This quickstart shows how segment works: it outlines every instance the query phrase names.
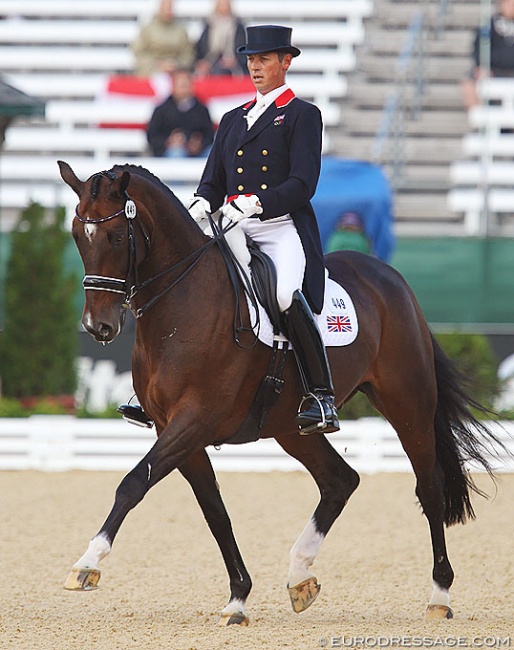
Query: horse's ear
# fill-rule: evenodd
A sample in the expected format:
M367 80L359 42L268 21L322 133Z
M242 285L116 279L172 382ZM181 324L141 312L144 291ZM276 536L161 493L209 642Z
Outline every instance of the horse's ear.
M126 190L128 187L130 180L130 174L128 171L124 171L121 177L120 178L120 193L123 194Z
M80 198L84 188L85 183L79 179L77 177L73 171L69 164L63 161L57 161L60 171L61 176L65 183L68 184L79 197Z

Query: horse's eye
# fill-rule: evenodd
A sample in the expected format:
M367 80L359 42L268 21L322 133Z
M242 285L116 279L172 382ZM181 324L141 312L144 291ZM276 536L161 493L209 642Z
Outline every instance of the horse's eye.
M107 234L107 238L109 242L112 246L116 246L121 244L124 240L125 236L123 232L110 232Z

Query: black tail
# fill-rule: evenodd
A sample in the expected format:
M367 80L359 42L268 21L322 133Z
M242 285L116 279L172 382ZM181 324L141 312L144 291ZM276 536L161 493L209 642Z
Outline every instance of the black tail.
M470 461L481 466L493 477L493 471L487 457L501 450L508 453L503 443L481 422L470 411L470 407L485 413L490 412L470 397L463 388L464 379L432 335L438 395L438 403L435 418L436 456L444 474L445 522L447 526L457 523L465 523L467 518L475 518L470 498L470 491L486 496L475 484L464 467L465 462Z

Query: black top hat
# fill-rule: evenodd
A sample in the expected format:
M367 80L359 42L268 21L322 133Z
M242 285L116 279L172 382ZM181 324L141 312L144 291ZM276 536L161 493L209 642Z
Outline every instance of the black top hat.
M246 44L237 48L237 52L248 55L266 52L286 52L292 54L294 58L302 52L299 49L291 44L291 40L292 28L274 25L260 25L246 28L247 40Z

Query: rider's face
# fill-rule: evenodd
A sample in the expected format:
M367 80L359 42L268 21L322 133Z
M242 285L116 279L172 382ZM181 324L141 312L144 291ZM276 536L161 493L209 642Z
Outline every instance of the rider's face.
M247 66L253 83L257 91L264 95L273 90L281 86L285 83L285 75L291 63L292 58L292 54L285 54L281 61L277 52L266 52L247 56Z
M499 7L501 14L506 18L510 19L514 19L514 0L501 0Z

